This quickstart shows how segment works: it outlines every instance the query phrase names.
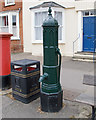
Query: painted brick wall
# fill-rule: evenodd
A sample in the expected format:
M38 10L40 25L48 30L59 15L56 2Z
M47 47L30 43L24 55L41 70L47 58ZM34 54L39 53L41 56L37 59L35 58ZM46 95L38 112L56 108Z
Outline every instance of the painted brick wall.
M15 5L5 6L5 0L0 0L0 12L5 11L19 10L20 7L19 18L19 30L20 34L19 32L20 38L20 40L11 40L11 52L14 53L19 52L23 52L23 20L22 16L23 18L22 11L22 0L17 0L15 1Z

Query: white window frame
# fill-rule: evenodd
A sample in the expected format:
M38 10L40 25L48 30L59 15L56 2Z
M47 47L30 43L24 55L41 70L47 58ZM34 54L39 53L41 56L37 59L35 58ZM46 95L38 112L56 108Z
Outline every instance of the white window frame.
M8 1L9 0L5 0L5 6L15 5L15 0L13 0L13 3L7 3Z
M43 43L43 40L35 40L35 13L38 12L48 12L48 8L49 9L47 6L46 8L32 9L31 12L32 10L31 15L31 22L32 20L31 25L31 37L32 43ZM52 15L54 18L54 13L55 11L60 12L62 12L62 40L58 40L60 44L61 43L65 43L65 12L64 8L58 8L52 7Z
M78 52L81 52L83 49L83 12L82 11L78 11L78 37L79 35L78 44Z
M20 40L19 31L19 11L15 11L13 12L1 13L0 16L4 16L8 15L8 21L9 33L13 34L12 33L12 15L16 15L16 19L17 29L17 37L12 36L11 39L12 40Z

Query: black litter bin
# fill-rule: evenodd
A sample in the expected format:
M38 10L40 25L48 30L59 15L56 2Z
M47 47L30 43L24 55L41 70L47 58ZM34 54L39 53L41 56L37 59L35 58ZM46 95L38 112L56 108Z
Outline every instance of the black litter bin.
M22 59L24 60L19 60L11 62L11 74L12 90L12 94L14 98L24 103L28 103L37 98L40 96L40 85L38 81L40 76L40 62L38 61L26 59Z

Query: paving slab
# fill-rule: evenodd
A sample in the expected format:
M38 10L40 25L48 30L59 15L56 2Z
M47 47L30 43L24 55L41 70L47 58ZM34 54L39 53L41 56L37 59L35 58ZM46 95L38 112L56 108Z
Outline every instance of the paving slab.
M83 84L94 86L96 86L96 76L88 75L84 75Z
M63 90L64 92L64 99L66 100L73 101L82 93L78 92L74 91L76 90L69 90L65 89Z
M80 102L85 103L92 106L96 106L96 102L94 101L96 101L96 97L93 96L85 93L83 93L81 94L74 99L78 102Z

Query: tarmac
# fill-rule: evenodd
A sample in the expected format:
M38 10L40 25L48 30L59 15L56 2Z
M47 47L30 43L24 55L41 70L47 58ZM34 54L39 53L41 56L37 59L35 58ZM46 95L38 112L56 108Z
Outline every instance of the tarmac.
M90 118L91 116L91 107L88 105L76 102L73 100L79 95L87 91L91 92L95 89L94 88L83 84L83 78L85 74L90 75L94 75L94 63L84 62L77 61L73 61L71 57L62 57L61 74L60 78L63 91L63 107L59 112L55 113L49 113L41 111L40 106L40 98L37 99L28 104L21 103L21 102L16 100L12 97L11 92L13 90L9 90L9 93L6 93L2 95L0 93L0 97L2 100L0 103L0 105L2 101L2 114L1 112L2 118L74 118ZM42 70L43 58L40 56L32 56L32 54L30 53L17 53L11 55L11 61L25 59L39 60L41 64L41 73L42 75ZM1 107L0 109L1 111Z

